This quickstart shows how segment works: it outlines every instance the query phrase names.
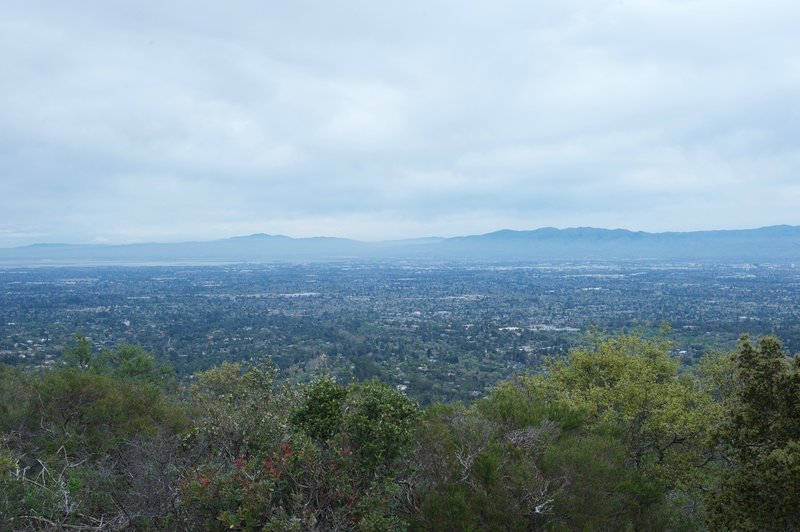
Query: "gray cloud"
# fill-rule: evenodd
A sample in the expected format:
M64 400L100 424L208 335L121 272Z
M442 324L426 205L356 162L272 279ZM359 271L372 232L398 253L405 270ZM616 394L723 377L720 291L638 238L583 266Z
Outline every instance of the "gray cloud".
M800 147L800 89L800 4L788 1L700 0L563 1L555 2L405 2L395 5L366 2L227 2L203 6L193 2L3 2L0 16L0 247L40 241L139 241L221 237L260 231L302 236L324 234L370 239L485 232L501 228L587 225L652 230L679 230L800 223Z

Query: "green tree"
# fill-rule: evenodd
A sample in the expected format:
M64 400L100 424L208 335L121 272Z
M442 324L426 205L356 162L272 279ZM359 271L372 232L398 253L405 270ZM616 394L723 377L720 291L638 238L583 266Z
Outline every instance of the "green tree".
M696 377L681 371L679 363L669 355L669 342L624 335L598 340L591 346L573 350L566 360L551 363L544 374L523 377L501 384L485 399L466 409L438 407L429 410L418 436L417 461L422 465L415 481L421 512L416 522L420 529L498 528L510 530L542 527L560 529L670 529L699 527L700 516L690 503L699 496L705 478L700 466L706 458L707 429L719 411Z
M541 386L546 389L549 400L583 413L589 426L611 426L620 431L628 445L631 465L644 475L655 480L666 490L676 489L683 490L697 488L702 479L697 465L704 461L708 429L718 417L719 411L712 398L702 387L697 377L681 370L679 361L669 355L670 343L662 339L645 339L638 336L623 335L599 341L590 347L573 350L565 361L551 364L546 377L538 379Z
M173 368L168 364L160 364L156 359L155 355L147 351L142 347L129 344L123 344L112 350L104 350L91 363L92 369L98 372L113 375L122 379L144 382L161 386L174 387L176 383Z
M800 359L790 360L783 351L780 342L774 337L761 338L755 347L746 335L741 339L738 351L732 356L734 385L723 399L726 409L716 434L717 444L726 464L718 484L709 497L709 521L712 528L746 530L800 530L800 445Z
M76 333L68 344L64 349L63 358L64 362L69 365L81 368L86 368L90 367L92 360L92 348L90 340L84 335L80 333Z
M337 384L331 377L322 377L306 388L302 402L293 412L290 420L311 438L322 444L329 440L340 431L344 412L344 404L347 393L347 389Z
M270 362L260 362L249 364L223 362L220 366L196 374L196 382L189 387L190 403L199 411L196 426L187 440L201 453L213 455L230 466L237 458L250 456L273 448L287 437L287 417L297 400L290 396L292 390L287 387L279 388L274 381L278 370Z
M360 467L366 471L376 475L383 475L391 471L412 440L414 427L419 415L419 409L417 405L399 392L377 381L368 381L362 384L354 384L349 387L343 420L343 431Z

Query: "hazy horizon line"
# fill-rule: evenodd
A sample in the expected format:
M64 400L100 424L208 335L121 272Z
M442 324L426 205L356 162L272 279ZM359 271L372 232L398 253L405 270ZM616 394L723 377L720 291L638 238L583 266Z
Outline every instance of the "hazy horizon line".
M0 249L15 249L38 246L112 246L174 244L215 242L238 238L245 238L259 236L286 238L294 240L315 239L336 239L367 243L395 242L431 239L443 239L482 236L502 232L532 232L547 229L552 229L560 231L586 229L651 234L681 234L726 231L743 231L764 229L778 227L800 227L795 224L776 224L753 227L737 227L677 230L652 231L619 227L607 227L580 225L559 227L555 226L543 226L527 229L512 229L506 227L479 233L455 234L447 236L439 235L427 235L393 238L364 239L324 234L309 236L295 236L279 233L258 232L246 234L235 234L214 238L191 238L167 240L96 241L44 241L12 246L0 246Z

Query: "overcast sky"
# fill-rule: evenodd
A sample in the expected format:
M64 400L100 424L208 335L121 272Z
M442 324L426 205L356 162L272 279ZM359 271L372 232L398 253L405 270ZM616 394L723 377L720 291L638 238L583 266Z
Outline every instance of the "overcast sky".
M740 228L800 223L800 7L798 0L557 0L550 2L457 1L349 2L319 1L1 1L0 14L0 247L43 242L122 242L209 239L260 232L304 236L323 235L375 239L484 233L504 228L593 226L653 231Z

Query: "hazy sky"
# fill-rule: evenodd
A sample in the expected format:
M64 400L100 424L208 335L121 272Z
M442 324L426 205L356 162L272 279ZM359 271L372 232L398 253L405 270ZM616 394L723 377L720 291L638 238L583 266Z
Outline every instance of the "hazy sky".
M656 231L751 227L800 223L800 7L798 0L699 0L409 1L80 1L2 0L0 14L0 247L40 242L120 242L207 239L261 232L298 236L327 235L371 239L483 233L503 228L594 226Z

